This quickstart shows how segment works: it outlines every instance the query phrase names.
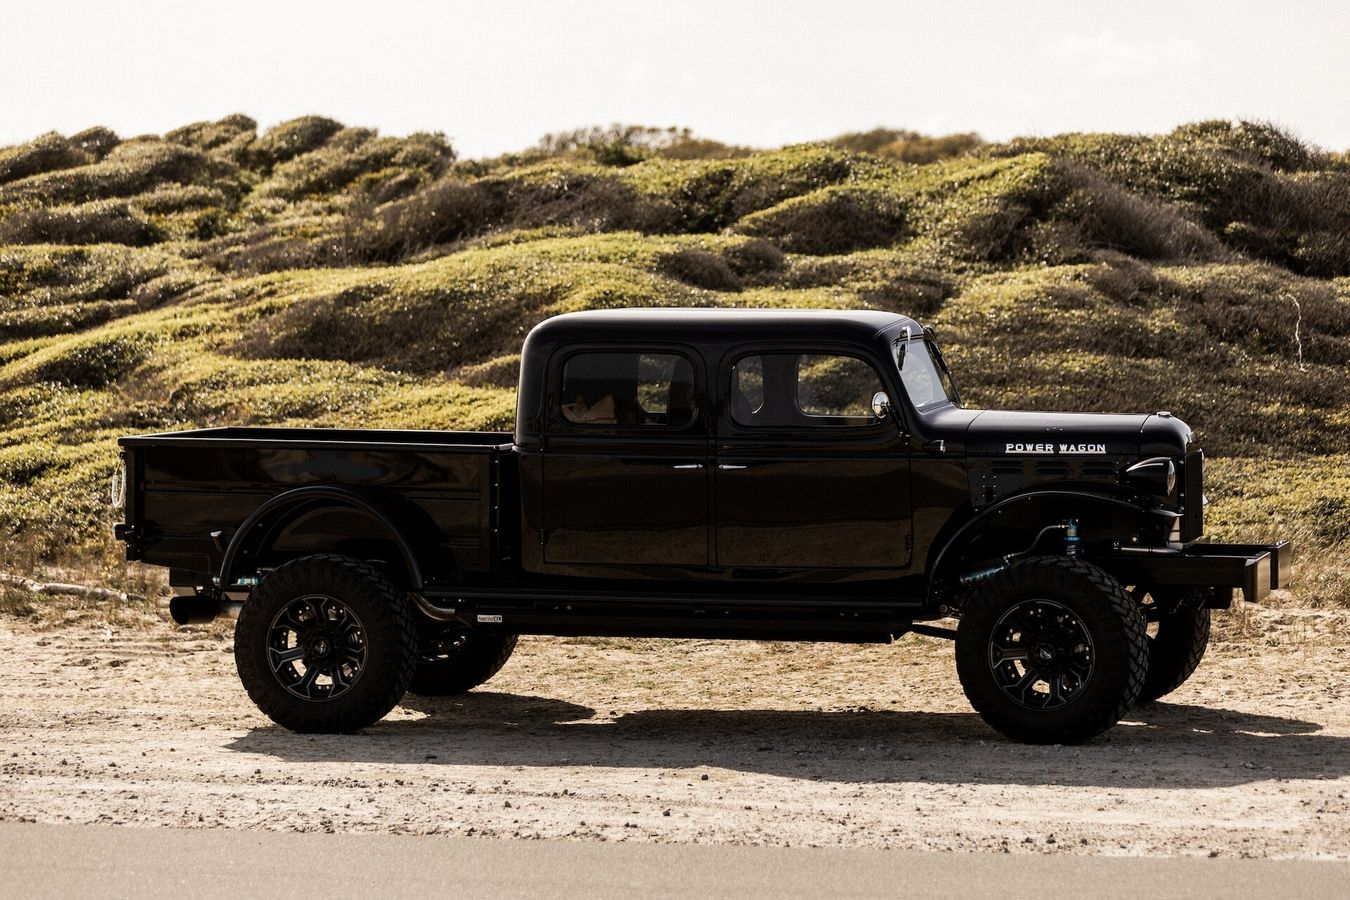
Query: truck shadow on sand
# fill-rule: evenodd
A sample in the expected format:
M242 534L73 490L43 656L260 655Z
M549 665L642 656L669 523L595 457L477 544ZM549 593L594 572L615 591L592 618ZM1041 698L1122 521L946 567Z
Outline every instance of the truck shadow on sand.
M666 709L617 714L545 697L473 691L454 698L405 697L403 708L424 714L420 718L385 721L357 735L305 736L274 726L257 728L227 744L228 749L288 760L458 766L593 767L668 769L711 767L807 780L862 783L914 782L1180 788L1222 787L1274 779L1334 779L1350 773L1350 737L1320 734L1321 725L1309 721L1216 708L1160 703L1134 710L1114 729L1084 746L1042 747L1012 743L986 727L974 713L873 710L842 711Z

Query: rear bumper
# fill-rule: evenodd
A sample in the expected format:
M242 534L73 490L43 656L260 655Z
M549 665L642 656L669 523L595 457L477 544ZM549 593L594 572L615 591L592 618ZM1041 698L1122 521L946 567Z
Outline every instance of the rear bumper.
M1215 589L1215 596L1209 605L1220 608L1230 606L1233 590L1241 590L1244 601L1257 603L1273 590L1288 587L1292 581L1292 544L1288 540L1270 544L1194 544L1181 551L1165 555L1126 556L1119 566L1110 566L1125 583L1139 583L1162 587L1194 587Z

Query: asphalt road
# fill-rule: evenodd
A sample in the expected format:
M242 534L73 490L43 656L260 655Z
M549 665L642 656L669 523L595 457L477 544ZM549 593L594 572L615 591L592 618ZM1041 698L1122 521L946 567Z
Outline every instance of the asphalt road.
M435 835L316 834L0 823L0 897L161 898L316 897L439 895L480 898L731 897L737 898L854 897L1089 896L1094 898L1279 896L1306 899L1350 896L1350 862L1174 858L1164 859L1016 854L969 854L902 851L495 840Z

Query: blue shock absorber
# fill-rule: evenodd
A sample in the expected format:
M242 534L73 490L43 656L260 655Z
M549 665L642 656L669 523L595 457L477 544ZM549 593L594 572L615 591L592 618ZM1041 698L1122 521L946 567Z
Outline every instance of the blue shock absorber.
M1078 523L1076 519L1071 518L1066 521L1064 543L1064 552L1067 557L1078 557L1081 551L1082 541L1079 530Z

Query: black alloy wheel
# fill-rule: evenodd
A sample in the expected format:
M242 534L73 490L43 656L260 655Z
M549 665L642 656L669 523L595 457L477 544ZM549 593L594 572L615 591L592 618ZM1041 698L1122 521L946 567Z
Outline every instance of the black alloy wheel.
M316 594L299 597L282 607L273 619L268 634L268 657L273 675L288 692L304 700L323 701L336 699L351 689L363 673L367 657L365 634L361 621L351 609L337 598Z
M1057 709L1076 701L1091 678L1094 667L1094 649L1091 636L1077 615L1064 605L1047 599L1035 598L1017 603L1007 610L995 625L989 643L989 664L997 685L1014 702L1028 709L1043 710Z

